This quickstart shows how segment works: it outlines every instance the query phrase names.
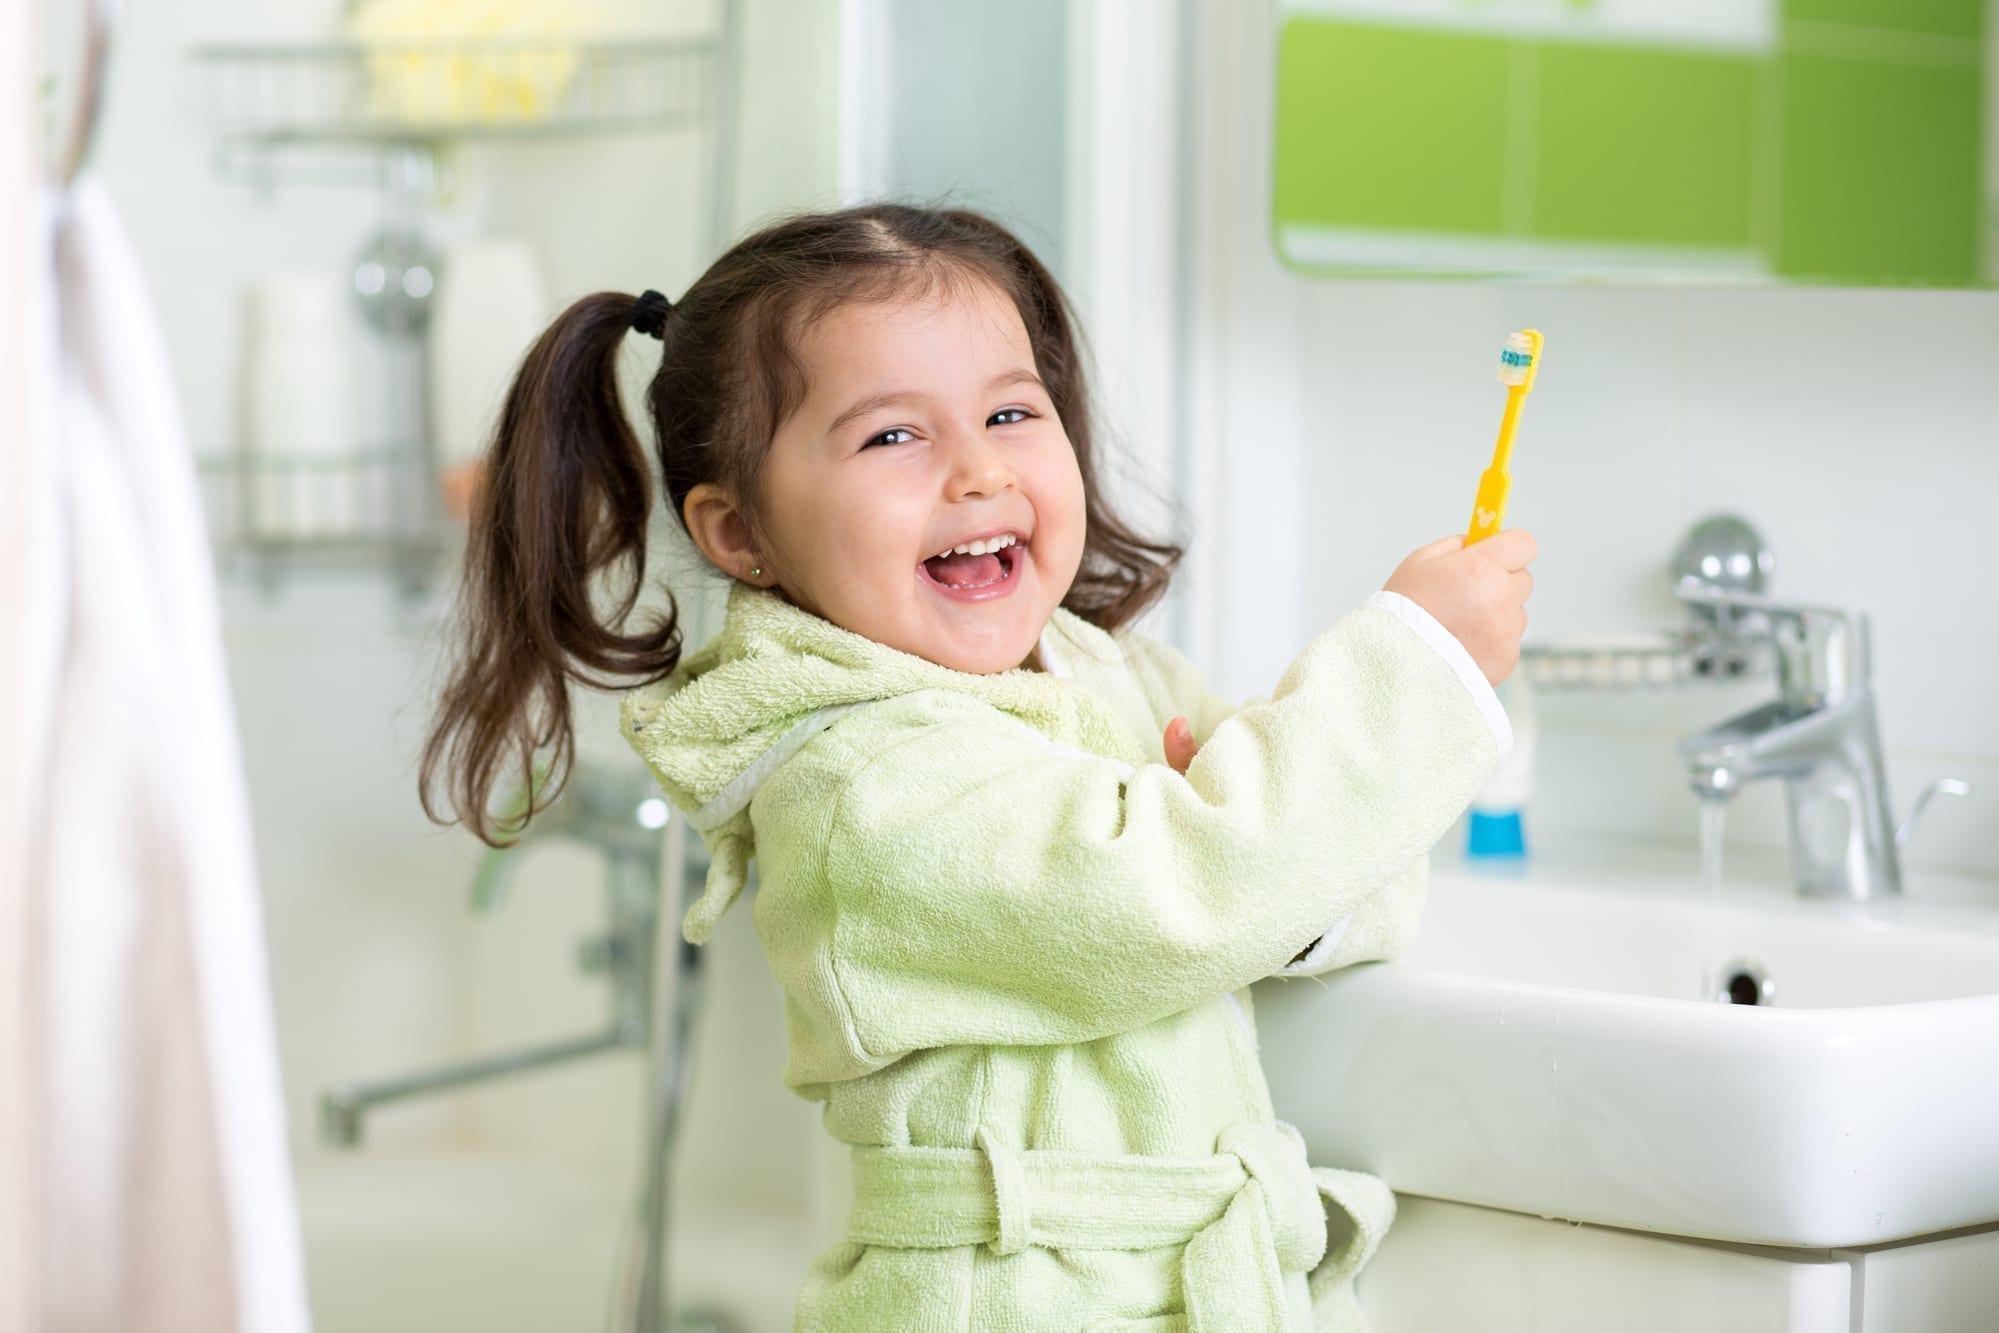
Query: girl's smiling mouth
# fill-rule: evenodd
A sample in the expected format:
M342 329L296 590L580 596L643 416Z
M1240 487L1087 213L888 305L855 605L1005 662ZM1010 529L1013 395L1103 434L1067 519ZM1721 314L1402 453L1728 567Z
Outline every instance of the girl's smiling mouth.
M1027 550L1025 539L1015 532L1005 531L963 543L919 563L922 578L943 595L959 601L981 601L1006 596L1019 584L1018 574L1025 561Z

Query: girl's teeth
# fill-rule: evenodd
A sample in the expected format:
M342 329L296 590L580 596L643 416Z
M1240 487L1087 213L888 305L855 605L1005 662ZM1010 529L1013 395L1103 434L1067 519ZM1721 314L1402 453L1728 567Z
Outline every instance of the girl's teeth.
M1017 539L1011 535L1004 535L993 539L981 540L959 545L939 554L936 558L943 558L952 554L963 554L980 555L990 553L1017 544Z

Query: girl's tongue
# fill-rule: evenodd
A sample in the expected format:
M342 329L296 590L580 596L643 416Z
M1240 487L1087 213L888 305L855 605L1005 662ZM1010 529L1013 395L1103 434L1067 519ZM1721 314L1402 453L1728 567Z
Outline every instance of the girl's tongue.
M933 578L945 585L962 588L976 587L999 581L1005 576L1005 567L998 552L976 555L955 553L946 556L929 558L924 564Z

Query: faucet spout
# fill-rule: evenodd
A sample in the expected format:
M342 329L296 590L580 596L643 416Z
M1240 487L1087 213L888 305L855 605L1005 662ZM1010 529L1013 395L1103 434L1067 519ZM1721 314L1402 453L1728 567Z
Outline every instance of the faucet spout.
M1738 771L1723 761L1701 760L1690 763L1688 774L1690 786L1695 795L1705 803L1727 803L1740 788L1742 779Z
M1766 778L1782 778L1786 791L1794 883L1806 895L1865 899L1901 893L1900 863L1887 809L1886 783L1871 690L1819 705L1790 699L1773 700L1683 741L1679 748L1691 789L1704 800L1727 801L1747 783Z

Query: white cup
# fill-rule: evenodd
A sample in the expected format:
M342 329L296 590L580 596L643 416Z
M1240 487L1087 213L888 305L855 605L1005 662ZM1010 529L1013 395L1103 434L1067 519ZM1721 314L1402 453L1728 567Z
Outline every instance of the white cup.
M344 279L336 272L296 271L270 274L253 281L247 293L242 388L242 431L252 482L252 528L259 536L293 538L334 535L355 530L360 520L354 385Z

